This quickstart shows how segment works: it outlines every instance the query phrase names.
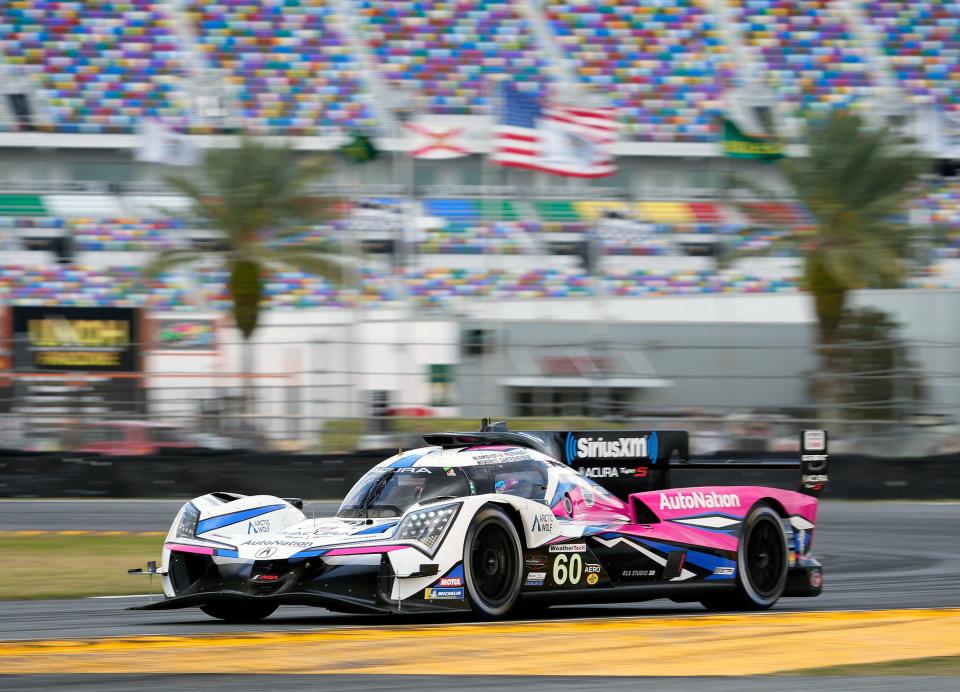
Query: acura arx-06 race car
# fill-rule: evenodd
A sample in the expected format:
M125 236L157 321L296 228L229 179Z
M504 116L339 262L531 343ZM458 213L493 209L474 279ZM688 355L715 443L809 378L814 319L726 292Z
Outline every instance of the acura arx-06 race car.
M826 431L804 431L800 461L745 462L689 460L685 431L583 431L509 432L502 423L491 429L484 422L483 431L426 435L428 446L394 455L369 470L346 495L335 518L307 518L300 501L271 496L215 492L191 500L179 511L164 544L161 569L165 599L140 607L146 609L198 607L215 618L250 621L265 618L281 604L308 604L345 612L471 611L486 618L505 616L515 608L570 603L639 601L665 597L681 602L699 602L711 609L766 609L783 596L816 596L822 588L822 569L811 553L819 493L827 479ZM681 468L705 468L713 472L771 465L801 467L799 491L742 485L670 488L669 477Z

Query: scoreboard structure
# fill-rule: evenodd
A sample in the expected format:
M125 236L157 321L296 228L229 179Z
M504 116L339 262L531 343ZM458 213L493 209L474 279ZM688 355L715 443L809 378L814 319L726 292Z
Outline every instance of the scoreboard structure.
M34 448L61 447L63 430L80 426L84 420L138 418L146 414L146 400L143 389L143 364L142 353L143 317L140 308L100 307L12 306L5 317L7 347L0 355L7 363L7 410L18 423L20 436Z

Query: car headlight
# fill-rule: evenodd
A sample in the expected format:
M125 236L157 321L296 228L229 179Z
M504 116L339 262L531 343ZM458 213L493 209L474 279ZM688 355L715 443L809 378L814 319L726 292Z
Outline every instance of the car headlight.
M397 539L419 543L432 555L440 543L456 516L461 505L460 502L433 507L429 507L409 513L401 523L396 535Z
M197 524L199 519L199 510L191 503L189 503L181 509L176 521L176 537L181 538L194 538Z

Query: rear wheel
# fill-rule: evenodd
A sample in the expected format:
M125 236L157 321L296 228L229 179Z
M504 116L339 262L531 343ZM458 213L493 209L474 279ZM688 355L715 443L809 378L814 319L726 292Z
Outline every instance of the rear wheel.
M704 606L712 610L765 610L775 604L784 591L787 577L787 554L786 539L779 515L770 506L760 503L753 508L744 523L738 553L736 591L728 595L712 597L701 601Z
M236 623L249 623L261 621L273 613L279 606L271 603L241 603L213 603L201 606L201 610L209 616L229 622Z
M466 594L474 612L486 618L499 618L510 612L517 600L520 592L522 572L522 548L516 529L507 514L499 507L489 506L480 510L474 518L468 530L464 547L464 570Z

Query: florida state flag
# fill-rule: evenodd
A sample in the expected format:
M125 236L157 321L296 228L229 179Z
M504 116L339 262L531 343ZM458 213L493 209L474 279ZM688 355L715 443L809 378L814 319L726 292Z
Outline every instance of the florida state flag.
M467 147L465 127L460 127L419 122L407 122L404 126L408 133L413 139L409 153L413 158L428 159L448 159L462 157L469 154Z

